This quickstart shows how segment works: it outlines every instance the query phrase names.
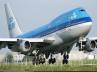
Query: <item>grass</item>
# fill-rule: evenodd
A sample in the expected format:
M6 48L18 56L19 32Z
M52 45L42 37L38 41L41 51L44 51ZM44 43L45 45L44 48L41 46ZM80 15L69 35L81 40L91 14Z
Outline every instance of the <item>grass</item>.
M97 60L96 59L92 60L88 60L87 59L83 60L73 60L69 61L69 64L72 65L78 65L76 66L81 65L89 65L93 64L93 65L97 64Z
M81 61L70 61L70 63L66 65L60 64L49 64L51 65L47 64L41 65L43 64L38 65L26 64L1 64L0 67L0 72L28 72L43 71L53 71L51 72L56 71L97 71L97 60L85 60ZM83 63L80 63L81 62Z

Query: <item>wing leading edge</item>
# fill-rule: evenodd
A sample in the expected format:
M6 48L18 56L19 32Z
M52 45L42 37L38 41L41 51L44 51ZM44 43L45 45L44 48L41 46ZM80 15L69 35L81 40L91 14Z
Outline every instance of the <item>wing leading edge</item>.
M48 44L52 44L50 43L54 42L54 38L23 38L25 39L19 38L0 38L0 48L4 47L9 43L18 43L19 42L20 43L24 41L26 42L27 41L32 44L38 45L45 44L43 45Z

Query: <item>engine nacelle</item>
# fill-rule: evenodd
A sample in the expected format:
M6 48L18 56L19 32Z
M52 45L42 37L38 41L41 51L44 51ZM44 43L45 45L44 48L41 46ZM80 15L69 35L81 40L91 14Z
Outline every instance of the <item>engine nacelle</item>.
M95 41L91 41L91 47L93 48L97 48L97 42Z
M78 48L79 46L79 51L85 51L90 52L94 50L94 48L97 48L97 45L96 41L91 41L87 38L86 37L86 41L81 41L77 43Z
M31 48L31 43L29 41L19 40L18 38L17 43L17 45L20 51L25 52L29 51Z

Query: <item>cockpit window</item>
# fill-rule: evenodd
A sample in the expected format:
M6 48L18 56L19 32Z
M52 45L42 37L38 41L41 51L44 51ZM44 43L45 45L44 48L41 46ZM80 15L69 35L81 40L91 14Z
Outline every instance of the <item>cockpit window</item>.
M82 11L86 11L83 9L79 10Z

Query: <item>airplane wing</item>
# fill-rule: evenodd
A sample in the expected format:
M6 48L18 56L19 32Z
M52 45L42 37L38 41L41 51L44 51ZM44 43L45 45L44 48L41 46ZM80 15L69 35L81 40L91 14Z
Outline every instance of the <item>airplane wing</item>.
M50 37L46 38L23 38L22 40L28 41L32 43L41 42L48 43L52 43L55 39L53 37Z
M37 48L41 48L52 44L55 40L54 38L50 37L46 38L34 38L28 39L30 38L26 39L26 38L22 40L30 42L32 46L33 46Z
M17 39L13 38L0 38L0 49L3 48L5 48L8 42L10 43L13 42L13 43L17 41Z
M17 47L18 48L19 47L19 48L36 47L36 48L39 48L39 47L44 47L53 43L52 42L54 42L54 38L50 37L49 38L23 38L23 39L22 38L0 38L0 48L3 48L7 46L9 47ZM12 48L9 48L9 49L12 49ZM19 46L17 47L17 46Z

